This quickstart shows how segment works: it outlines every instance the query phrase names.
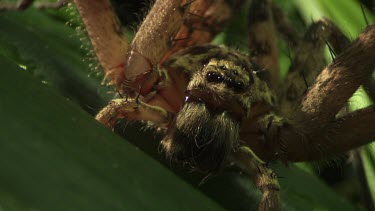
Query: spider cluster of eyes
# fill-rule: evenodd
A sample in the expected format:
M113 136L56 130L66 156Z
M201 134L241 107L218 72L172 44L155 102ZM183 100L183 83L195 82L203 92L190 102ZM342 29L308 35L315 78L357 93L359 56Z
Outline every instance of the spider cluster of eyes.
M208 68L213 69L213 70L209 70L206 74L206 80L210 83L224 83L227 87L232 89L236 92L241 92L245 91L246 86L244 82L242 81L237 80L229 74L223 73L225 74L221 73L221 72L228 71L228 68L224 65L214 66L216 65L209 65ZM229 72L235 76L241 77L240 76L237 70L233 70ZM219 72L217 71L212 71L217 69L221 71Z

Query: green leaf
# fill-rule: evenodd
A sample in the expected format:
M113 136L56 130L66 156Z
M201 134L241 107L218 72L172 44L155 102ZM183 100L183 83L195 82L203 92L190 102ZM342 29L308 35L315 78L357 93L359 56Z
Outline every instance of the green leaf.
M90 72L88 66L97 63L84 61L90 58L80 48L82 35L79 37L75 31L64 24L40 12L31 9L25 12L8 12L0 13L0 53L21 65L24 65L29 72L42 81L55 87L64 95L85 107L89 106L98 109L104 105L110 98L106 93L108 89L98 85L98 79L93 77L88 77Z
M375 150L373 145L371 145L361 149L361 158L362 158L365 171L366 177L370 191L371 195L373 201L375 201Z
M23 70L0 56L0 65L3 71L0 81L0 93L6 93L0 103L0 114L2 118L0 130L0 164L1 168L0 181L0 206L6 210L24 210L29 209L42 210L178 210L182 209L213 210L220 210L220 207L138 149L93 120L93 118L77 106L60 96L48 86L40 84Z

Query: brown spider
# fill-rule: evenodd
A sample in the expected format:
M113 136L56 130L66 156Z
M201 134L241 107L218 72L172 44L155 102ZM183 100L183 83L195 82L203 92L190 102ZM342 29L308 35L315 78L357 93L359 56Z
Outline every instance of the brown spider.
M166 135L161 143L168 157L172 159L188 163L200 170L217 173L230 161L234 162L250 175L255 184L263 194L258 210L279 210L278 184L276 176L265 163L276 160L287 162L319 160L357 147L370 142L375 137L375 133L367 126L373 121L374 113L372 106L346 115L342 110L347 100L370 76L375 67L375 28L371 25L352 44L328 19L314 23L303 37L299 37L289 25L282 12L268 1L253 0L250 8L249 27L249 36L251 56L247 56L226 47L205 44L212 40L232 14L234 9L241 5L244 1L221 1L200 0L194 1L160 0L156 2L137 32L133 41L129 47L121 32L120 27L108 1L74 0L83 19L99 60L111 82L115 84L122 98L113 100L96 116L97 120L108 127L113 128L118 119L148 121ZM279 69L275 35L277 31L289 42L295 53L294 62L282 87L277 89L277 81ZM337 55L333 63L326 67L322 66L323 55L322 51L327 42Z
M375 133L369 125L374 121L374 108L370 107L349 113L342 110L347 100L361 85L366 83L375 68L375 27L370 25L352 44L328 19L313 24L303 37L298 36L289 25L281 11L268 0L253 0L250 9L249 25L250 57L226 47L208 44L233 14L235 9L243 4L243 0L198 0L194 1L176 0L157 0L129 46L108 0L95 1L89 0L74 0L82 17L98 58L108 78L116 87L122 98L112 100L96 117L97 121L113 129L118 119L146 121L152 124L165 135L161 143L167 155L171 159L189 163L193 167L206 172L215 173L220 171L230 162L234 162L250 176L263 195L258 210L280 210L279 187L276 175L266 164L277 159L286 162L321 160L368 143L375 138ZM277 83L279 70L276 31L288 42L295 53L294 62L282 87L278 88ZM323 49L327 42L337 55L332 64L322 67Z

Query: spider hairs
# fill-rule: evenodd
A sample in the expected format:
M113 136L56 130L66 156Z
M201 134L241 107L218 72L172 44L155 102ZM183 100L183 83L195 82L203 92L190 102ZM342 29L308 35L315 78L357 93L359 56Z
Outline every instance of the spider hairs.
M168 128L167 134L161 143L168 158L189 164L193 167L205 172L215 173L221 170L225 164L231 152L236 150L241 145L239 136L243 120L251 118L250 108L255 107L269 107L272 103L272 96L265 81L264 81L257 76L258 71L255 65L250 62L246 56L224 46L208 45L202 46L193 46L177 54L163 64L176 71L182 71L187 74L190 80L185 91L185 100L182 108L175 117L173 121L172 126Z

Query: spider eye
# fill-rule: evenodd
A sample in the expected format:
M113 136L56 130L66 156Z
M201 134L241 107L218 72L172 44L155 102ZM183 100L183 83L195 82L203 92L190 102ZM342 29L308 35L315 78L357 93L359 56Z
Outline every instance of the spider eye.
M219 83L220 83L224 81L224 77L220 74L215 72L209 72L206 74L206 78L208 82Z
M237 81L233 79L229 79L226 84L228 84L226 85L234 90L234 91L239 92L243 92L245 89L245 84L241 81Z

